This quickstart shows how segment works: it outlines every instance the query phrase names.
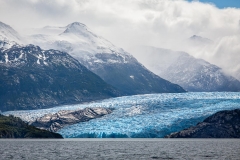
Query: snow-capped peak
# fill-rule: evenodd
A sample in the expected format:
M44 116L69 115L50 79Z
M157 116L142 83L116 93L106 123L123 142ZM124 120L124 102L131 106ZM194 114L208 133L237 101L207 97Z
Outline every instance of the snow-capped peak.
M191 39L198 39L201 38L199 39L203 38L200 36L194 35L189 38Z
M66 30L62 33L80 33L78 32L82 33L84 31L88 30L88 29L85 24L78 22L74 22L66 26Z
M74 22L70 24L65 27L68 28L76 26L86 27L86 25L82 23L78 22Z
M32 43L40 46L45 49L55 49L67 52L82 63L89 69L95 65L96 63L100 64L107 63L127 63L133 60L133 57L122 49L113 45L113 44L100 36L93 33L86 25L79 22L74 22L64 27L60 27L66 29L59 34L53 35L44 35L32 36Z

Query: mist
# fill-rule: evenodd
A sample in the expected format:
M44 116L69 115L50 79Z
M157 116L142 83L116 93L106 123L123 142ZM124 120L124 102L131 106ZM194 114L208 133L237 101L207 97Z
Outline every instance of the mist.
M135 48L139 46L151 46L179 51L184 51L197 58L201 58L222 68L227 72L240 79L240 8L228 8L220 9L209 3L203 3L196 1L190 2L183 0L100 0L96 1L92 0L50 0L46 1L42 0L0 0L0 21L10 25L24 36L32 34L44 26L65 26L70 23L77 21L85 24L95 33L103 37L113 43L113 44L126 50L138 58L144 53L137 52ZM202 44L189 42L188 38L195 35L212 40L212 43Z

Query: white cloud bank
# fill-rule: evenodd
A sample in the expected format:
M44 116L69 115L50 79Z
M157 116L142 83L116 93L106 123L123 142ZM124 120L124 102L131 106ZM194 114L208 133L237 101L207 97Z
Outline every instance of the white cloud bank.
M17 29L22 31L23 28L42 27L47 25L60 26L64 26L72 22L77 21L84 23L97 34L104 37L116 45L129 51L136 56L138 55L131 49L138 45L148 45L163 48L186 51L196 57L202 58L207 60L222 67L227 71L236 74L236 71L240 72L240 9L234 8L219 9L212 4L201 3L197 1L189 2L182 0L47 0L0 0L0 21L8 24ZM211 39L215 42L209 46L199 47L186 45L186 43L181 43L193 35L197 35Z

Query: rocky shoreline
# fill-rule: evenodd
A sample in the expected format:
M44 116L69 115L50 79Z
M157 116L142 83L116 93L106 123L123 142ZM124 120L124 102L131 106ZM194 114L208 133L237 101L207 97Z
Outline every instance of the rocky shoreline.
M49 131L39 129L33 126L31 126L26 123L19 118L11 115L9 116L4 116L0 114L0 138L63 138L60 134L51 132Z
M218 112L207 118L202 122L199 123L195 126L182 130L183 131L173 133L169 135L165 136L165 138L240 138L240 109L236 109L234 110L227 110Z

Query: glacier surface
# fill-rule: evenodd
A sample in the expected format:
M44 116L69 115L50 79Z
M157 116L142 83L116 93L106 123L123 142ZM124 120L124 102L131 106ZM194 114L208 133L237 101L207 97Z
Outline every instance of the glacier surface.
M55 113L61 110L74 110L89 107L97 107L114 108L113 113L100 118L67 126L57 132L61 134L66 138L118 138L122 137L127 138L160 138L166 135L189 127L195 125L207 117L219 111L240 108L240 92L201 92L193 93L189 92L187 93L173 93L153 94L130 96L114 98L104 100L96 102L73 105L68 105L46 109L37 110L15 111L4 112L5 115L11 114L19 117L26 121L31 121L48 113Z

